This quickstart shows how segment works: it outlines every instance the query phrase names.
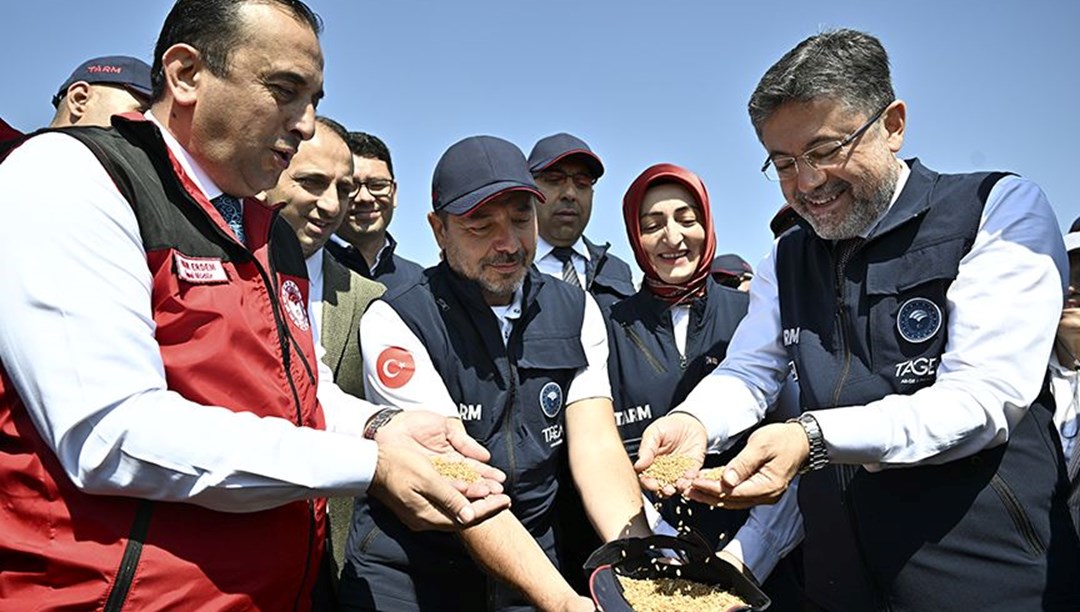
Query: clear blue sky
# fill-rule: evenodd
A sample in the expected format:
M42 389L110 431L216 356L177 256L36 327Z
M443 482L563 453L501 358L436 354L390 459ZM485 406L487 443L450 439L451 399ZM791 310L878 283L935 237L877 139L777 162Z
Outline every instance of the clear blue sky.
M803 38L829 27L851 27L877 34L891 54L896 92L909 104L909 126L904 151L939 171L1009 169L1037 181L1047 193L1064 227L1080 214L1080 199L1071 181L1080 174L1080 3L1072 0L888 2L873 0L744 2L708 0L658 2L616 1L454 0L310 0L325 21L326 98L319 110L352 128L373 132L389 142L400 186L399 211L391 228L407 257L432 264L437 252L424 216L430 207L430 176L439 155L458 138L485 132L515 141L526 153L538 138L562 130L583 137L604 160L608 172L598 184L588 236L613 242L615 252L632 262L619 211L623 191L642 169L661 160L683 165L701 174L711 194L720 252L738 251L755 265L770 244L767 223L781 202L780 191L757 173L764 155L744 111L748 96L766 68ZM1 116L25 131L44 124L51 118L50 96L76 65L91 56L124 53L150 60L154 41L171 3L165 0L113 1L38 0L3 3Z

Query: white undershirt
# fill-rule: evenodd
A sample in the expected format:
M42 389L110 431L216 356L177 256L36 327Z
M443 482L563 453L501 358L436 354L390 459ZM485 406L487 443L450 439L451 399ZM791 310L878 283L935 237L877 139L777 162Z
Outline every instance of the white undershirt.
M690 304L681 304L671 307L669 310L673 328L674 337L680 356L685 357L686 351L686 344L691 308Z
M1055 400L1054 422L1060 434L1064 457L1067 463L1076 448L1076 439L1080 425L1078 414L1080 410L1080 371L1065 367L1059 361L1056 353L1052 353L1049 364L1051 375L1051 387Z

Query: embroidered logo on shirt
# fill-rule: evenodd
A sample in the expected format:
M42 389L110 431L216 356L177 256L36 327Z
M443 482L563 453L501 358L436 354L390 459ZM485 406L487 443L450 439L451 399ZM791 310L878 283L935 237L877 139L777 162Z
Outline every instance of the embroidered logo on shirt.
M919 357L896 365L895 377L901 379L899 383L908 384L913 384L926 381L931 380L936 376L939 357Z
M310 328L303 296L297 284L291 280L286 280L281 287L281 300L284 308L295 325L302 331L306 331Z
M194 284L211 284L228 282L228 278L223 264L219 258L208 258L190 257L174 251L174 265L176 274L182 280Z
M412 377L415 371L414 360L408 351L399 347L390 347L383 350L378 356L376 365L378 378L385 387L395 389L404 386Z
M462 421L477 421L482 419L482 404L473 404L459 403L459 416Z
M942 323L942 313L938 305L926 298L918 297L907 300L901 307L897 315L897 328L901 336L910 343L920 343L928 340L940 330Z
M539 400L541 408L544 414L550 418L555 418L559 413L563 404L563 395L561 387L553 381L549 381L542 388L539 395Z

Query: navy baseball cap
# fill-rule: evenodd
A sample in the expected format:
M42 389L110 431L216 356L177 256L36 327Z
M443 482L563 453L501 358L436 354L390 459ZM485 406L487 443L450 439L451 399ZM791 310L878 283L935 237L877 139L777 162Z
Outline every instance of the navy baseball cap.
M472 136L455 143L442 155L435 168L432 184L432 199L433 209L455 215L466 215L492 198L508 191L528 191L543 202L545 198L531 177L524 155L517 146L510 142L493 136Z
M88 60L75 69L60 87L52 99L53 106L57 107L71 85L77 82L82 81L92 84L115 84L142 98L147 99L151 97L152 89L151 85L150 66L136 58L128 56L106 56Z
M1067 251L1070 252L1080 250L1080 218L1077 218L1073 223L1069 231L1065 236L1064 239Z
M594 179L598 179L604 174L604 168L600 159L589 147L585 142L574 136L566 133L560 133L540 139L534 146L528 157L529 170L534 174L544 171L565 158L578 155L588 168Z
M752 266L737 254L731 253L717 256L713 259L710 270L710 274L717 274L732 277L740 277L753 274Z

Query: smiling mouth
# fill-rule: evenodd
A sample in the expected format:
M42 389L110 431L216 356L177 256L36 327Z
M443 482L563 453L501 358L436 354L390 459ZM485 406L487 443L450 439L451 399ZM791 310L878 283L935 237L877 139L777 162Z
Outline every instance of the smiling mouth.
M843 186L831 192L820 195L799 194L798 198L800 202L812 208L818 208L827 206L835 202L841 195L847 191L847 187Z
M666 261L673 262L679 259L683 258L687 258L689 254L689 250L681 250L673 253L669 253L659 254L659 258Z

